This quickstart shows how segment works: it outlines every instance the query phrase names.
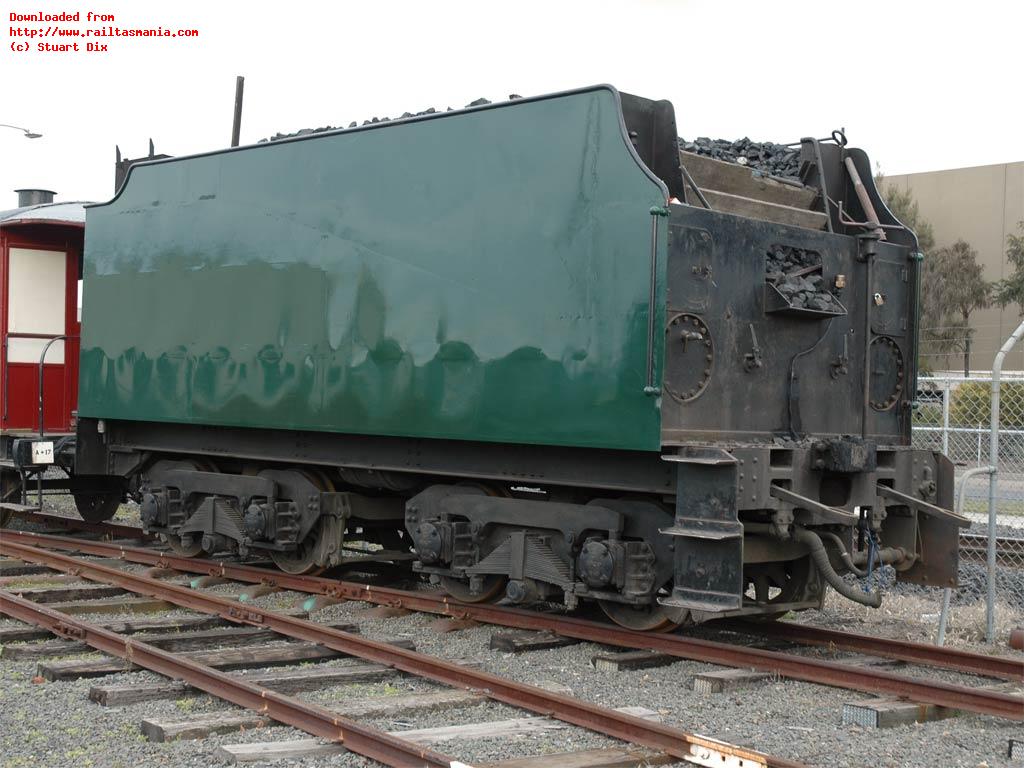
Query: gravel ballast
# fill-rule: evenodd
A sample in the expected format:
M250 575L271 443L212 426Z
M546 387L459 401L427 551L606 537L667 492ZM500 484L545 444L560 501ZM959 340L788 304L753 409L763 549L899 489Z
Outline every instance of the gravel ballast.
M700 696L691 690L692 675L721 668L682 660L664 668L600 673L591 666L591 657L609 649L591 643L514 655L488 650L489 637L500 628L483 626L441 635L429 628L435 617L419 614L387 619L367 618L367 605L349 602L328 607L313 616L319 622L354 621L368 638L412 638L420 651L453 660L475 660L487 671L526 683L566 685L579 698L610 707L641 706L658 711L664 721L682 729L812 765L829 766L911 766L924 765L1015 768L1006 757L1007 739L1021 736L1021 724L970 714L935 722L873 731L840 724L842 705L872 696L787 680L768 680L745 689ZM218 745L306 738L306 734L291 728L266 728L165 744L151 743L141 736L138 725L143 718L185 719L201 713L223 711L229 707L204 694L110 709L88 701L87 695L98 679L53 683L33 683L37 662L0 661L0 768L51 766L147 768L151 766L207 766ZM891 593L877 612L830 595L824 611L802 614L797 620L837 628L927 642L933 635L940 592L904 594ZM470 763L615 745L616 741L575 727L512 739L477 739L437 745L438 749ZM387 731L528 717L529 713L492 702L481 705L365 721ZM326 706L347 699L439 690L428 682L404 676L380 682L324 689L299 695ZM955 608L949 634L949 644L1009 656L1011 650L978 644L977 620L970 605ZM358 766L374 764L356 755L283 760L275 765L310 766ZM256 604L269 608L295 608L304 595L285 592L258 597ZM102 684L159 682L159 677L145 671L102 677ZM980 685L962 675L908 667L906 673ZM239 589L227 584L214 590L226 594ZM104 615L95 620L115 620L118 616ZM326 663L333 665L351 663L343 659ZM828 652L809 648L810 656Z

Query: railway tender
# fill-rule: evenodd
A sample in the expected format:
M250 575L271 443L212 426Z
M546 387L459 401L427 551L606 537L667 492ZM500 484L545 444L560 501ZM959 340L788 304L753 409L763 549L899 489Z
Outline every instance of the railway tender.
M799 142L799 182L679 150L673 106L598 86L132 166L114 200L87 210L75 475L95 496L82 512L97 520L110 516L125 494L139 503L143 524L181 552L265 553L287 572L305 572L337 565L351 540L374 541L464 601L596 601L612 619L630 628L653 629L726 615L773 615L821 606L827 585L858 602L877 606L881 597L843 579L889 564L902 580L944 587L956 582L959 517L951 513L953 472L944 456L909 447L916 374L920 258L915 236L889 213L873 185L868 158L841 135Z

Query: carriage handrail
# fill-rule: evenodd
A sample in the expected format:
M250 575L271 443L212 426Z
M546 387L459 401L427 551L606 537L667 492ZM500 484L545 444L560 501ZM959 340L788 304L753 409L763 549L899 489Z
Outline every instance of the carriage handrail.
M41 439L45 434L44 419L44 364L46 356L51 346L58 341L65 341L69 338L65 335L49 337L49 341L44 346L40 357L38 369L38 402L39 424L39 435Z

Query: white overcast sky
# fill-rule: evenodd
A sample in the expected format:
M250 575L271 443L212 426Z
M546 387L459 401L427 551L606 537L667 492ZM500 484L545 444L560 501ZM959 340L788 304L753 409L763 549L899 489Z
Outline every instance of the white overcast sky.
M235 75L246 76L242 144L281 132L438 107L460 107L481 96L497 101L512 93L532 95L602 82L639 95L673 101L680 135L789 141L845 126L852 145L866 149L876 165L891 174L1023 160L1024 3L1018 1L928 2L860 0L856 2L718 2L691 0L462 2L458 1L275 2L108 0L2 0L4 45L0 53L0 123L14 123L45 135L34 141L0 128L0 209L14 206L17 186L56 189L59 199L106 200L112 195L114 144L129 158L144 155L151 136L158 152L181 156L229 144ZM198 39L107 39L110 53L13 53L8 28L29 25L9 21L10 14L90 10L114 14L120 27L199 28Z

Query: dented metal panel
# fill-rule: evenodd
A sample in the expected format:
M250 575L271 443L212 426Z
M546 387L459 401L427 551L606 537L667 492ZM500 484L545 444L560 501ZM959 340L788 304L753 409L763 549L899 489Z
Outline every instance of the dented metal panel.
M644 394L653 206L665 205L666 189L640 162L625 133L617 92L604 86L461 112L135 166L115 200L88 210L80 413L89 417L648 450L660 446L659 398ZM666 223L658 218L661 255L656 279L658 306L663 303ZM661 379L662 338L653 345L657 382Z

